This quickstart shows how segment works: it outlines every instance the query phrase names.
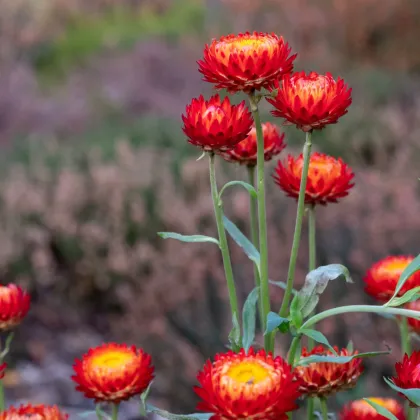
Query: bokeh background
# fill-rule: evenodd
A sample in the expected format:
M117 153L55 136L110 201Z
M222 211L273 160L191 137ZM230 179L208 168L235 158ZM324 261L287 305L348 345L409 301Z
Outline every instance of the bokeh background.
M206 161L196 161L199 151L187 143L181 131L181 114L192 97L211 93L211 86L202 82L195 63L201 56L204 43L223 34L250 30L273 31L284 36L299 55L295 69L329 71L344 78L353 88L354 103L340 123L314 135L315 149L344 158L356 171L356 185L348 198L317 211L318 265L340 262L349 268L356 283L347 286L335 281L322 297L320 308L370 301L363 291L363 274L373 262L390 254L417 254L420 248L419 159L420 115L420 4L418 0L138 0L0 0L0 138L1 142L0 215L0 271L2 283L16 282L28 288L33 296L32 310L16 335L6 382L9 400L31 400L84 410L93 406L74 391L70 378L72 360L94 345L110 340L140 345L153 354L157 375L151 396L154 403L176 412L192 412L196 400L191 388L205 359L223 350L231 323L220 256L216 247L163 241L156 234L157 230L215 235ZM393 372L393 362L400 357L397 328L393 321L363 314L331 319L319 325L331 342L344 347L350 339L362 351L393 349L392 355L366 362L366 375L354 391L338 395L335 407L354 397L387 394L381 377ZM268 200L270 279L285 280L296 207L268 178ZM242 302L253 286L252 265L233 242L231 249L238 291ZM248 197L241 190L231 190L226 196L226 213L248 233ZM244 169L219 161L219 181L245 178ZM286 128L288 152L298 152L304 139L295 128ZM297 282L303 282L307 265L307 246L304 238L299 256ZM273 308L281 302L282 290L273 288ZM284 355L289 344L283 336L277 350ZM123 418L135 417L136 405L125 410ZM268 107L263 105L264 119L272 121ZM267 164L267 175L273 171L274 162Z

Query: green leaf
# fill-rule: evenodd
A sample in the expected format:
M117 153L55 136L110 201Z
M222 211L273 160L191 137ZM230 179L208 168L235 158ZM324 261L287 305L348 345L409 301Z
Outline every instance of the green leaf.
M308 357L300 359L297 365L302 366L306 366L312 363L324 363L326 362L331 363L344 364L349 362L357 358L364 358L371 357L379 355L390 354L390 351L379 351L377 352L373 352L359 353L354 355L348 356L339 356L317 355L312 355Z
M233 326L231 331L229 334L228 339L230 344L233 351L237 352L240 350L241 346L240 338L241 334L239 322L237 313L235 312L232 317L232 322Z
M182 415L173 414L167 411L163 410L162 410L149 404L148 403L147 409L148 413L154 413L159 415L160 416L170 420L209 420L210 418L213 414L211 413L196 413L187 415L180 414Z
M403 389L394 384L389 378L384 377L385 382L393 389L398 392L402 394L406 397L417 406L420 406L420 389L416 388Z
M255 337L256 319L256 305L258 301L259 293L259 288L256 286L248 296L244 304L242 316L243 331L242 346L247 353L253 342Z
M396 297L387 302L384 306L396 307L401 306L406 303L409 302L414 301L420 298L420 286L418 286L408 291L401 297Z
M389 306L393 300L398 294L399 292L402 288L407 280L416 272L420 270L420 255L418 255L404 270L401 275L399 279L394 293L390 300L383 306Z
M354 346L352 341L351 339L348 343L347 347L346 348L348 352L352 353L354 350Z
M319 297L325 290L329 282L341 278L345 278L346 282L353 283L348 269L342 265L338 264L330 264L332 265L322 266L309 272L306 277L304 285L294 298L291 305L294 306L295 311L299 311L304 319L312 313L319 301Z
M299 299L297 299L297 294L293 300L292 300L290 308L290 318L295 328L299 329L302 326L303 322L303 317L302 312L299 307Z
M271 312L269 312L267 316L267 322L266 331L264 332L264 336L272 332L280 327L284 324L287 324L287 327L290 322L287 318L280 317L277 313Z
M286 284L285 282L281 281L277 281L269 280L269 283L273 285L282 288L280 289L286 290L287 285ZM297 290L293 289L292 290L292 295L296 295L298 293Z
M223 186L219 193L219 200L221 200L222 195L225 190L231 186L233 186L238 185L243 187L247 190L251 197L255 198L256 200L257 196L257 193L254 187L248 183L247 183L243 181L231 181L229 182Z
M260 255L258 251L249 239L238 229L236 225L232 222L225 216L223 216L224 225L227 231L235 242L243 249L245 253L256 265L259 271L260 263Z
M298 331L300 333L307 336L311 338L315 341L324 345L330 349L336 357L337 356L338 356L336 351L335 350L330 344L327 339L321 332L311 329L302 329Z
M216 239L208 236L202 235L182 235L177 233L171 232L158 232L158 234L161 238L166 239L175 239L184 242L190 242L194 243L205 242L211 242L216 244L219 245L219 241Z
M363 400L364 400L371 406L382 416L383 416L389 420L398 420L398 418L392 413L383 406L367 398L363 398Z
M150 392L153 381L148 385L148 386L146 390L140 395L140 414L145 417L147 416L147 399Z

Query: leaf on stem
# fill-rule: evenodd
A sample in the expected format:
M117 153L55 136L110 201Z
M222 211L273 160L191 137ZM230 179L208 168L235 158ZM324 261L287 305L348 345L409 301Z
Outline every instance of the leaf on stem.
M311 329L302 329L298 331L300 333L307 336L311 338L315 341L324 345L330 349L335 356L338 356L336 351L335 350L330 344L328 340L321 332Z
M394 384L389 378L384 377L384 380L387 384L389 386L396 391L404 395L408 399L415 404L415 405L420 406L420 389L416 388L403 389Z
M384 306L395 307L401 306L406 303L413 301L414 301L420 298L420 286L418 286L408 291L401 297L396 297L387 302Z
M407 280L416 272L420 270L420 255L418 255L404 270L401 275L399 279L394 293L390 300L383 306L390 306L392 302L404 285Z
M235 312L232 317L232 322L233 326L231 331L230 332L228 338L230 344L233 351L237 352L241 349L241 344L240 340L241 334L239 322L237 313Z
M286 290L287 286L287 284L285 282L281 281L277 281L269 280L269 283L275 286L279 287L284 290ZM292 295L296 295L298 293L296 289L292 289Z
M267 319L266 330L263 335L265 335L269 334L275 330L278 329L282 332L287 332L289 328L289 323L290 323L289 319L281 317L276 313L272 312L268 312Z
M246 354L253 343L255 337L256 321L256 308L258 300L259 294L259 288L256 286L248 296L244 304L242 316L243 331L242 346L245 350Z
M243 187L247 190L251 197L257 199L257 192L254 187L250 184L246 182L242 181L230 181L224 185L220 191L218 199L221 200L222 195L224 191L228 188L232 186L238 185Z
M363 353L359 353L354 355L346 356L339 356L317 355L312 355L305 358L301 358L297 364L299 366L306 366L312 363L326 363L324 362L342 364L348 363L354 359L359 358L364 358L371 357L379 355L389 354L392 352L388 350L388 351L369 352Z
M213 414L211 413L196 413L187 415L185 414L177 415L164 410L162 410L149 404L148 403L147 409L148 413L153 413L157 414L162 417L171 420L209 420Z
M375 409L378 413L379 414L389 420L398 420L398 418L392 413L383 406L367 398L363 398L367 403Z
M141 416L146 417L147 415L147 404L146 404L148 396L150 392L153 381L148 385L148 386L146 390L140 395L140 412Z
M172 232L158 232L158 234L161 238L166 239L173 239L178 240L184 242L198 243L203 242L210 242L219 245L219 241L216 239L208 236L202 235L184 235Z

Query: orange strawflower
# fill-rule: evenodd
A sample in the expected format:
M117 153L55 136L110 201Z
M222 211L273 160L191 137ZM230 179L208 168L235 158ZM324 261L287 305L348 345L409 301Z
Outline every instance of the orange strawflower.
M412 331L413 331L418 334L420 333L420 320L413 318L407 318L407 320L408 324ZM415 311L419 311L419 316L420 314L420 300L415 300L417 301L410 302L405 305L405 309L413 310Z
M76 360L74 366L75 375L71 377L77 384L76 390L84 393L87 398L92 398L97 402L104 401L116 403L131 398L132 396L141 394L146 390L153 378L154 367L151 364L151 357L141 349L123 344L109 343L89 350L82 358L82 360Z
M393 383L399 387L403 389L420 388L420 351L414 351L409 357L406 353L404 356L402 362L398 362L395 364L396 376L392 378ZM410 401L410 405L414 407L414 403ZM400 394L404 397L406 396Z
M6 410L0 413L0 420L66 420L70 417L66 413L62 413L57 406L39 405L35 405L28 404L24 405L17 407L12 406Z
M5 331L10 330L19 325L29 310L30 306L30 295L20 287L14 284L10 284L5 286L0 285L0 331Z
M237 105L231 105L230 101L228 97L221 101L219 95L215 95L207 101L202 96L193 99L191 103L186 107L186 113L182 117L184 124L183 130L191 144L201 147L206 151L225 151L233 148L240 142L246 139L252 127L253 122L252 117L244 101Z
M274 34L247 32L243 34L223 36L218 40L213 40L210 45L205 46L203 59L198 62L199 70L204 76L204 80L215 84L217 89L226 89L231 93L242 91L246 93L266 87L276 79L292 71L296 54L290 56L291 48L282 38Z
M365 291L371 296L379 301L384 302L388 301L394 294L399 278L406 267L413 261L414 257L410 256L389 256L373 264L364 277L365 287ZM420 285L420 271L412 275L406 282L398 294L398 296L401 296L409 290Z
M216 355L214 362L208 361L197 377L201 387L195 387L195 391L202 401L198 404L197 409L207 412L214 413L211 420L232 420L237 419L260 420L287 420L287 412L297 409L295 401L300 395L298 391L299 383L294 376L289 365L279 356L274 358L271 353L267 353L263 350L256 352L251 348L246 355L244 348L238 354L231 351Z
M221 154L224 159L231 162L237 162L244 165L251 166L255 166L257 163L257 139L255 126L253 126L247 138L239 143L232 149ZM268 122L262 124L263 135L264 139L264 157L265 161L271 160L273 156L277 155L287 146L284 142L285 133L280 133L278 128L274 125Z
M319 204L324 205L328 203L336 203L338 199L347 196L350 189L355 185L352 182L354 175L351 168L343 162L341 158L336 158L320 153L313 153L310 158L308 175L305 196L305 203L314 205ZM282 190L289 196L297 199L299 194L303 165L303 154L296 158L290 154L284 162L278 162L273 178Z
M339 419L342 420L383 420L386 418L381 415L370 405L362 399L351 402L342 409ZM389 398L368 398L372 401L387 409L389 411L399 420L406 420L403 406L396 400Z
M354 359L347 363L341 364L328 362L312 363L307 366L300 366L296 367L296 372L302 383L300 389L301 392L310 396L324 397L334 393L340 391L354 387L359 377L363 373L362 359ZM322 346L316 346L311 352L303 347L301 357L304 358L314 355L320 355L331 356L335 355L331 351L326 349ZM345 349L340 350L336 347L333 347L339 356L350 356L358 353L357 351L352 353Z
M276 80L270 89L272 91L277 89L278 92L275 98L267 98L267 101L277 109L271 112L275 116L283 118L290 124L294 125L306 132L316 129L323 129L326 125L336 123L338 119L347 113L347 109L350 105L352 101L351 96L351 91L341 78L335 80L330 73L323 75L312 72L307 75L303 72L297 72L297 73L285 75L282 80Z

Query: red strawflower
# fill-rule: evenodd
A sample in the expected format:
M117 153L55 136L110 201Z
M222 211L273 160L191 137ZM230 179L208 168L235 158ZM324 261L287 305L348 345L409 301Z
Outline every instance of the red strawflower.
M385 420L386 418L378 413L372 406L368 404L365 400L361 399L362 400L357 400L350 403L344 407L340 414L340 420ZM399 420L406 420L403 406L396 400L389 398L368 398L372 401L387 409L389 411Z
M6 371L5 373L7 366L8 365L4 362L5 363L0 364L0 379L3 379L5 375Z
M267 101L277 109L271 112L275 116L283 118L290 124L294 124L299 128L306 132L316 129L323 129L326 125L336 123L338 119L347 113L347 109L350 105L352 101L351 96L351 91L342 79L335 80L329 72L322 76L313 71L307 75L303 72L297 72L292 75L288 74L284 76L282 80L276 80L270 88L271 91L277 91L277 95L273 98L267 98Z
M213 40L210 45L205 46L203 59L198 62L199 70L204 76L204 80L215 84L217 89L226 89L231 93L242 91L246 93L266 87L276 79L292 71L296 54L290 56L291 48L282 38L274 34L247 32L243 34L223 36L218 40Z
M414 351L409 357L406 353L404 356L402 362L398 362L395 364L396 376L392 378L393 383L399 387L403 389L420 388L420 351ZM410 401L410 402L411 407L416 405ZM403 397L405 395L401 394Z
M413 261L414 257L410 256L389 256L373 264L364 277L365 286L365 290L369 295L382 302L386 302L393 296L399 279L405 268ZM420 285L420 271L412 275L405 283L401 290L399 291L398 296L401 296L409 290Z
M420 320L413 318L408 318L407 321L412 331L413 331L418 334L420 334ZM414 311L418 311L420 316L420 300L415 300L417 301L410 302L405 305L405 309L414 310Z
M233 148L240 142L246 139L252 127L253 122L252 117L244 101L237 105L231 105L230 101L228 97L221 101L219 95L215 95L207 101L202 97L192 99L192 103L186 106L186 113L182 117L184 124L183 130L191 144L202 148L206 151L225 151Z
M6 331L12 329L21 323L21 322L29 310L30 306L30 295L24 290L14 284L10 284L5 286L0 285L0 331Z
M246 355L244 348L238 354L231 351L216 355L214 362L208 361L197 377L201 387L195 387L195 391L202 401L198 404L197 409L207 412L214 413L211 420L233 420L237 419L260 420L287 420L287 412L297 409L295 401L300 395L298 391L299 384L291 370L290 366L279 356L274 358L271 353L267 353L263 350L256 352L251 348Z
M0 413L0 420L67 420L70 416L59 410L58 406L39 405L35 405L27 404L25 405L21 405L17 407L12 406L6 410Z
M124 344L108 343L89 350L82 358L82 360L76 360L74 366L75 375L71 377L77 384L76 390L84 393L87 398L91 398L98 402L103 401L116 403L131 398L132 396L141 394L146 390L153 378L154 367L151 364L151 357L141 349Z
M255 166L257 163L257 139L255 126L253 126L247 138L239 143L232 149L221 154L224 159L231 162L237 162L249 166ZM264 139L264 157L265 161L271 160L273 156L277 155L287 146L284 142L285 133L280 133L276 126L268 122L262 124L263 135Z
M324 397L334 393L340 391L354 387L359 377L363 371L362 360L356 358L347 363L341 364L328 362L312 363L307 366L300 366L296 367L296 372L302 383L300 389L301 392L310 396ZM321 355L332 356L335 354L321 346L316 346L311 352L303 347L301 357L304 358L314 355ZM352 353L345 349L340 350L336 347L333 347L339 356L350 356L358 353L357 351Z
M328 203L336 203L338 199L347 196L350 189L355 185L352 182L354 175L351 168L343 162L341 158L336 159L330 156L320 153L313 153L310 158L308 175L305 196L305 203L314 205L317 204L324 205ZM287 195L294 198L298 198L302 174L303 164L303 154L296 158L290 154L284 162L279 161L273 176L274 180Z

